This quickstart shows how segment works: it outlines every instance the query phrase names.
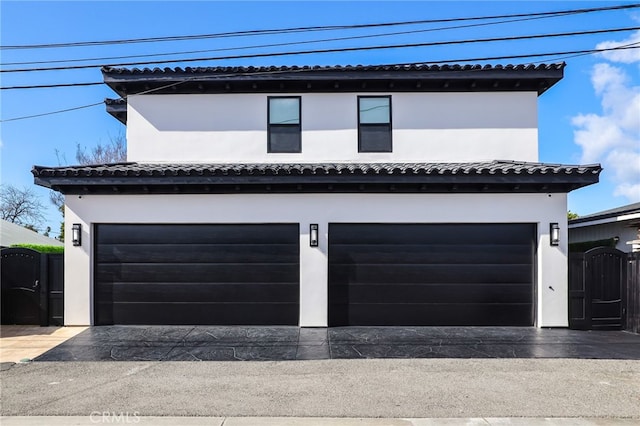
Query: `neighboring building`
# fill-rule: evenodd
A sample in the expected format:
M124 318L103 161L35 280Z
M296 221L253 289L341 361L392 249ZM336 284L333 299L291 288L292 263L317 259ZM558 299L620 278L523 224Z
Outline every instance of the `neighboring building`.
M17 244L25 244L46 245L61 246L64 244L59 241L40 234L17 224L0 219L0 248L5 248Z
M640 203L636 203L580 217L569 221L569 244L585 251L590 248L604 245L614 247L624 252L633 252L640 251Z
M562 78L564 65L472 66L393 65L389 66L141 69L103 68L105 83L127 101L107 100L107 110L127 125L128 163L86 166L34 167L35 183L66 193L65 228L80 227L81 239L76 247L69 237L65 252L65 320L67 324L284 324L314 327L345 325L497 325L563 327L568 325L567 250L567 192L597 182L601 167L538 163L537 98ZM551 241L552 227L559 238Z

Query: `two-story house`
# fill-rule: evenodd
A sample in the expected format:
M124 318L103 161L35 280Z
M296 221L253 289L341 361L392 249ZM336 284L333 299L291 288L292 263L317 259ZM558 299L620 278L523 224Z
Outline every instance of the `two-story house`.
M390 66L135 69L103 68L104 82L125 100L107 101L107 111L127 125L128 163L84 166L34 167L35 183L66 194L65 222L68 236L65 248L65 324L231 324L323 326L350 325L458 325L567 326L567 192L599 181L600 165L581 166L538 163L537 98L562 78L564 65L473 66L417 64Z

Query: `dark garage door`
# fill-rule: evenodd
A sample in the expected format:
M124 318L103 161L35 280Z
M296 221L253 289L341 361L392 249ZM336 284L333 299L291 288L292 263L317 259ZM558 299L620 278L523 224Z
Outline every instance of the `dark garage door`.
M95 226L96 239L95 264L95 325L118 324L142 324L261 325L298 325L299 315L299 224L186 225L102 224Z
M531 326L534 322L534 278L535 224L329 224L329 322L331 326L350 325L424 325Z

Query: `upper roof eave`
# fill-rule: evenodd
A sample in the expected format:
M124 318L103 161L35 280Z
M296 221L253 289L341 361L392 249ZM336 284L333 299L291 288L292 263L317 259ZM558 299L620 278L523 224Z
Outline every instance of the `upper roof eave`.
M152 93L188 93L279 92L384 91L391 92L414 91L535 91L540 95L563 77L564 63L519 65L463 65L455 64L433 65L426 63L383 65L241 67L131 68L103 67L102 71L105 83L121 96L143 92Z

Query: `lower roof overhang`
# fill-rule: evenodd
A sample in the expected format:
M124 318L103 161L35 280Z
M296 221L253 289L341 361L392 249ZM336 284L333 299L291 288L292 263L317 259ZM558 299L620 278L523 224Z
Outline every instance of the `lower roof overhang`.
M577 166L506 161L471 163L375 163L360 164L348 163L316 164L167 164L125 163L55 167L34 166L32 171L36 184L66 194L152 194L261 193L520 193L565 193L597 182L602 168L598 165Z

